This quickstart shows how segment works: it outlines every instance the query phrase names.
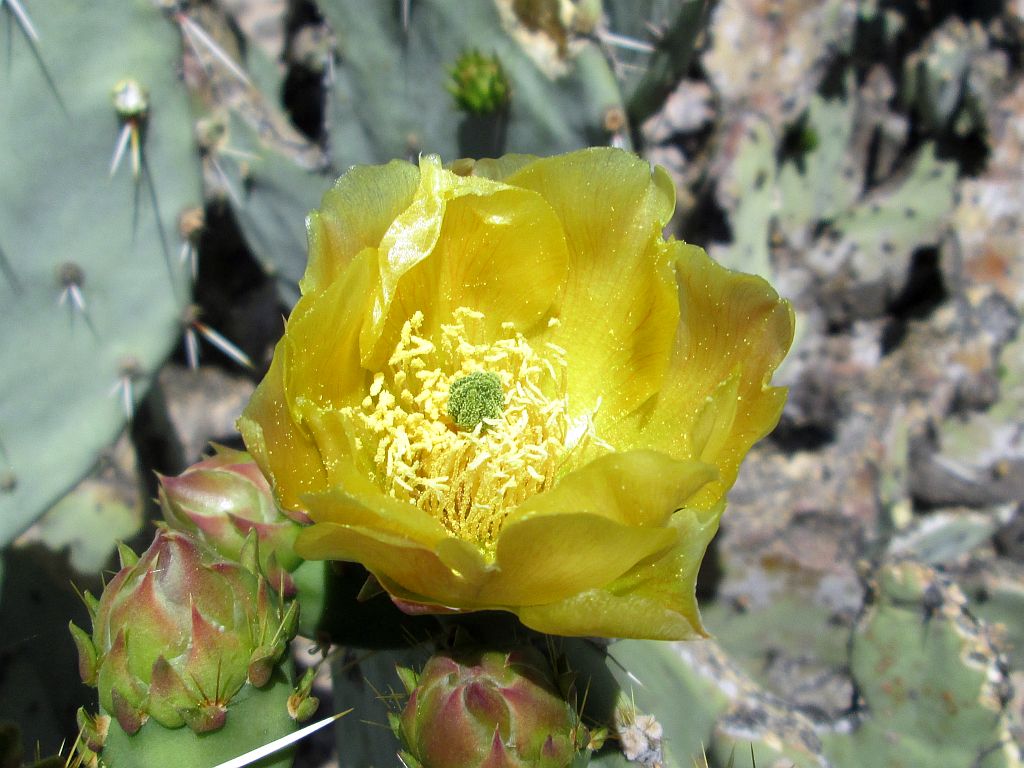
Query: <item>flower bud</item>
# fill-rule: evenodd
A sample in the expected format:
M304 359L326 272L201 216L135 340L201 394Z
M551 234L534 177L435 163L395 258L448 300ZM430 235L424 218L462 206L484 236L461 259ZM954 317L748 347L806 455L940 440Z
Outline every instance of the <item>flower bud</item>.
M424 768L565 768L573 762L581 729L575 711L559 693L551 677L550 666L544 657L533 649L525 648L506 652L490 651L467 654L444 653L432 656L418 677L406 669L399 673L410 694L402 714L393 717L392 726L404 744L406 763Z
M260 564L270 584L288 597L294 596L295 588L290 573L304 561L294 553L293 544L300 528L299 523L284 515L274 502L271 488L260 470L248 453L215 444L215 455L193 465L176 477L160 476L160 504L165 518L171 527L191 533L213 548L227 560L241 560L243 546L250 532L254 531L258 542Z
M458 108L467 113L477 115L490 115L498 113L507 107L510 99L510 88L508 78L497 56L488 56L473 49L463 52L450 70L451 80L447 87L455 98Z
M94 624L91 635L72 625L72 634L78 648L83 681L98 686L101 710L112 715L125 733L136 734L150 718L169 729L187 725L197 733L216 731L224 724L232 698L247 686L264 687L280 663L297 624L297 605L284 603L257 570L224 560L185 533L160 528L150 548L140 558L122 547L122 568L105 589L98 603L86 596Z

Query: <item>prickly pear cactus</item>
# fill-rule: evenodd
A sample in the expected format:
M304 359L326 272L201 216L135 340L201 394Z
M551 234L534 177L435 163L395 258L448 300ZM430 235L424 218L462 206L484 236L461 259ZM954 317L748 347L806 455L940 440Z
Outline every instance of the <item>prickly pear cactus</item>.
M716 718L728 705L727 697L693 672L689 666L680 663L672 645L637 641L618 641L605 648L588 640L565 640L565 652L579 688L587 691L583 719L606 724L610 729L608 742L591 760L591 764L603 768L627 768L633 763L619 744L638 758L645 753L667 768L691 767L690 757L697 754L710 733ZM669 738L653 739L658 729ZM694 706L680 706L679 702L700 703Z
M289 305L299 298L298 283L305 269L306 240L305 215L319 205L321 197L332 185L335 174L301 167L287 157L259 143L256 136L236 118L231 116L233 147L258 158L241 166L228 160L224 162L225 174L238 193L228 197L247 242L266 273L274 277L281 297Z
M587 741L576 741L572 768L689 768L1020 767L1024 598L1021 411L1024 407L1021 243L1024 4L829 0L453 0L369 2L362 0L0 0L10 34L7 70L0 66L0 321L4 330L0 407L0 545L51 508L0 560L0 660L0 721L18 718L26 746L53 747L77 731L65 674L73 644L55 625L67 621L68 564L96 571L113 535L138 523L139 510L88 479L66 495L116 433L181 330L195 256L250 255L290 304L306 262L305 217L346 166L436 151L445 159L519 151L548 154L589 144L638 145L647 159L669 167L679 202L674 235L706 245L726 265L768 276L799 311L798 353L777 378L792 391L778 434L758 445L731 495L700 603L711 640L681 644L529 636L528 643L566 656L555 685L574 679ZM335 647L330 710L359 712L337 726L337 766L360 768L443 761L425 742L446 725L491 749L496 762L516 762L516 747L464 717L485 709L504 717L500 696L517 689L456 684L473 702L453 719L408 714L406 748L385 727L412 701L399 687L395 663L420 671L430 655L486 628L495 648L526 631L491 615L405 615L356 564L291 561L270 578L302 603L299 633ZM137 748L171 754L159 762L209 767L273 737L316 709L309 676L295 690L283 679L259 689L248 677L230 704L219 700L243 673L158 637L175 658L129 665L118 647L77 631L85 668L123 688L103 705L111 719L82 717L83 756L132 767ZM206 476L216 461L164 481L164 505L191 537L203 529L224 557L274 571L268 545L292 545L257 476L230 491ZM227 711L230 746L215 754L187 727L164 729L149 708L212 728ZM132 631L122 646L152 656L132 609ZM208 313L214 269L199 269L197 291ZM258 309L277 327L279 307L264 289ZM186 206L207 214L204 233L178 216ZM181 472L141 454L141 474ZM19 760L0 725L0 765ZM446 694L443 670L417 681ZM261 536L258 557L243 541L254 526ZM868 579L859 565L867 557L879 564ZM238 625L217 609L225 635ZM272 662L288 666L275 641Z
M951 128L957 133L965 134L974 129L984 129L986 112L1006 81L1010 64L1005 52L991 47L984 26L977 20L966 23L958 17L951 17L930 35L922 47L907 57L904 63L902 99L929 129L941 131Z
M850 731L825 737L826 751L832 764L840 768L869 764L885 768L907 765L929 765L935 768L1006 767L1023 765L1020 747L1011 734L1012 716L1007 706L1011 693L1005 663L993 644L989 631L965 610L966 599L959 588L928 567L912 561L886 564L872 577L868 601L852 636L850 667L863 703L848 723Z
M825 276L824 292L836 298L834 313L862 317L882 314L904 286L912 254L918 248L937 245L954 201L955 165L937 159L934 146L928 145L919 152L905 175L865 196L858 205L849 208L834 217L829 232L818 244L808 259L811 266ZM857 285L856 296L851 295L847 287L852 284Z
M665 96L686 72L707 19L708 5L700 0L607 0L583 0L575 6L575 25L583 31L592 31L605 48L619 79L630 118L638 124L659 108Z
M797 141L802 152L801 161L784 163L778 172L779 210L778 227L794 247L806 247L810 234L810 223L831 220L854 204L863 180L863 173L848 149L853 134L856 99L827 99L815 94L811 99L805 118L799 124ZM843 183L836 183L836 179L843 179Z
M768 122L757 116L749 116L732 128L732 136L737 144L735 159L718 181L718 193L730 215L733 236L731 243L713 248L710 253L719 261L730 268L748 271L769 278L773 272L769 251L769 231L774 212L776 166L775 159L776 138Z
M179 261L178 213L201 200L186 97L177 77L178 31L149 0L112 3L36 1L18 7L31 15L31 30L23 25L13 37L0 102L0 194L0 324L4 329L0 380L0 543L9 541L51 505L94 464L100 451L114 440L179 336L182 311L189 301L189 276Z
M922 248L937 248L954 204L955 164L937 158L935 144L926 144L883 184L863 193L867 127L863 118L858 124L858 110L867 112L864 94L852 94L847 101L813 96L804 118L789 129L799 149L778 163L781 136L766 117L745 113L726 129L724 140L729 149L721 159L716 192L731 226L731 242L712 247L712 255L732 268L752 271L770 278L778 276L772 250L781 246L815 276L828 318L837 322L881 315L904 288L913 253Z

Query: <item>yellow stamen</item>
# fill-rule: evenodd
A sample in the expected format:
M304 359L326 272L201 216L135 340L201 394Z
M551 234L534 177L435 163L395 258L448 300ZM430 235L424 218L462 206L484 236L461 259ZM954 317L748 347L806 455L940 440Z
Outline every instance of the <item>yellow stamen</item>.
M587 447L602 448L589 417L570 418L566 389L566 350L548 342L538 352L511 323L502 323L503 338L478 344L473 339L484 315L468 308L457 309L452 324L441 325L439 345L419 335L424 325L423 313L417 312L405 323L386 369L374 375L367 398L358 406L343 409L348 421L359 429L382 488L393 497L414 504L440 521L452 534L491 550L508 513L524 500L547 489ZM449 401L453 383L467 380L497 380L503 393L503 408L461 428L454 423Z

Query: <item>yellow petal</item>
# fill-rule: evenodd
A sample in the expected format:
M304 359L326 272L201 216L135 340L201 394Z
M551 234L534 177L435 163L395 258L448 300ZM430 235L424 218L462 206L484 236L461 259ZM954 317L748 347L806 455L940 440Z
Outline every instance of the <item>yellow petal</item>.
M596 148L533 162L508 178L508 183L534 190L545 198L562 222L569 250L569 277L562 300L561 323L555 341L568 350L570 366L569 397L574 413L590 412L601 402L601 430L642 403L656 391L663 377L679 313L671 262L655 247L674 207L674 188L661 168L652 171L650 165L631 154L604 148Z
M291 404L300 396L322 407L338 407L360 401L365 395L368 373L360 367L358 339L366 313L368 298L376 273L376 250L366 248L354 257L348 269L330 284L324 285L316 295L304 295L294 308L284 341L289 362L284 390Z
M437 554L418 543L377 529L331 523L320 523L301 530L295 544L295 551L306 559L334 559L361 562L371 573L396 582L409 591L409 597L417 600L419 595L434 595L427 602L457 606L468 603L467 592L473 585L444 563Z
M380 282L374 293L370 314L361 341L364 361L372 356L387 320L399 281L407 273L431 254L440 234L446 205L449 200L468 194L486 194L501 186L488 180L471 177L460 177L442 168L439 157L432 155L421 156L419 172L419 184L407 207L391 222L379 245L379 268Z
M666 525L674 512L703 485L716 477L714 468L694 462L678 462L666 456L647 451L605 455L564 478L556 487L525 502L506 521L497 542L495 572L478 597L483 602L499 605L548 603L614 580L645 559L675 544L676 531Z
M453 538L438 521L419 508L384 494L351 455L330 462L330 490L303 498L309 516L316 524L329 523L358 528L368 535L380 530L385 541L400 539L403 547L416 546L432 551L443 565L466 579L478 582L486 576L487 565L482 555L474 546ZM319 443L323 442L324 434L338 432L330 413L324 413L321 419L309 419ZM387 576L400 583L398 575L383 567L374 575ZM328 552L329 559L345 559L342 554ZM439 599L444 593L439 591L430 593ZM331 446L324 446L324 451L331 451Z
M678 283L680 318L663 387L654 400L619 426L613 436L618 446L647 446L681 459L690 458L715 464L721 473L719 479L705 487L691 503L706 508L715 504L733 484L740 462L752 445L776 425L784 403L786 390L768 385L772 374L785 355L793 338L793 309L760 277L729 271L710 259L700 248L673 241L663 247L674 259Z
M319 453L309 434L298 427L291 418L284 392L284 374L288 366L285 349L288 341L283 340L278 343L269 371L255 391L237 424L247 449L273 485L278 503L287 510L302 511L301 495L324 487L326 477Z
M506 522L506 529L522 518L561 514L565 510L578 511L601 516L622 524L637 527L660 527L666 524L674 511L680 508L702 487L717 478L717 468L695 461L681 461L655 451L643 449L603 455L565 476L553 488L526 501L515 510Z
M740 369L737 365L731 374L716 387L698 410L690 432L690 437L693 454L702 461L713 462L725 446L731 433L739 407L739 399Z
M363 389L364 374L358 366L358 332L365 309L365 299L375 266L371 251L364 251L343 275L320 294L303 296L293 310L286 336L277 344L269 372L256 390L238 423L238 427L249 451L273 483L281 504L287 509L302 509L301 495L326 488L327 477L321 452L296 405L297 398L313 401L320 405L344 402ZM325 337L334 343L324 344Z
M356 255L365 247L376 248L396 217L409 206L419 181L419 170L405 161L394 160L384 166L356 166L347 171L324 196L319 210L311 212L307 219L307 231L309 242L309 261L306 272L300 283L302 294L316 292L336 280Z
M502 322L511 322L524 332L548 313L566 275L568 257L560 223L541 196L482 178L458 176L439 167L435 158L422 160L421 185L409 209L397 219L382 242L379 254L380 283L374 294L370 317L361 337L362 364L370 369L381 366L397 341L402 325L415 311L423 311L426 321L424 336L434 336L441 323L450 323L453 310L464 305L485 314L484 334L496 336Z
M304 500L310 518L316 523L331 523L372 528L390 536L397 536L431 549L449 535L442 525L426 513L411 504L397 500L382 492L355 468L350 459L336 463L337 476L344 479L345 484L323 492L309 495Z
M497 547L497 569L493 577L483 585L478 597L481 602L497 606L544 603L565 598L595 584L607 583L620 576L640 561L665 550L675 543L675 532L665 528L637 528L626 526L596 515L566 510L562 513L522 519L501 533Z
M644 563L606 587L587 590L566 599L545 605L521 607L516 611L523 623L537 631L566 636L591 636L672 640L694 639L708 636L701 620L695 595L697 574L704 554L717 529L724 502L710 512L685 509L674 514L670 526L678 532L677 546L665 556Z

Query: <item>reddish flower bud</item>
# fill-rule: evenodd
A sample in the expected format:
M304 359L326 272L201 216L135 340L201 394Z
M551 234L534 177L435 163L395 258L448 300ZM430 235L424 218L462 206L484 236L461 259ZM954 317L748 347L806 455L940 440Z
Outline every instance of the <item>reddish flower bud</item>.
M429 768L565 768L571 764L577 752L576 742L581 730L574 709L558 691L552 679L550 666L541 654L528 647L508 652L490 651L471 654L439 654L430 659L419 677L403 670L402 681L412 689L404 711L392 723L406 750L404 757L409 764Z

